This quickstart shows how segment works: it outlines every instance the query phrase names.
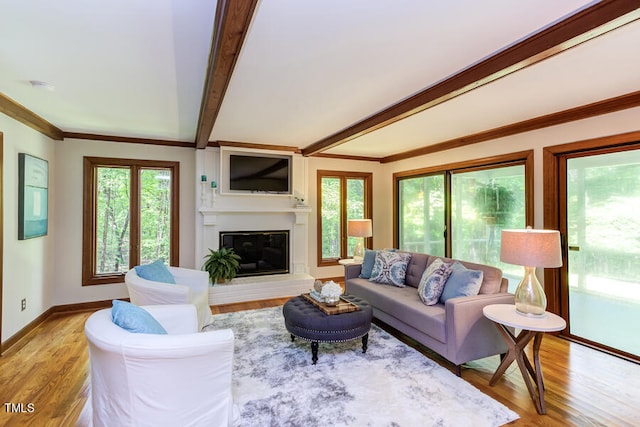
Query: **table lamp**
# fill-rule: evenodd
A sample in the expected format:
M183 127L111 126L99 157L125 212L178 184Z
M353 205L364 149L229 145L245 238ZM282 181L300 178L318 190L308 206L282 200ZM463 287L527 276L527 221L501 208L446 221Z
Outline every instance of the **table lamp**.
M353 256L354 260L361 261L364 256L364 249L363 238L372 236L372 223L371 219L353 219L355 220L348 220L347 235L351 237L356 237L357 240Z
M517 313L533 317L544 315L546 308L547 302L544 290L537 279L535 272L535 267L548 268L562 267L562 258L559 232L555 230L535 230L528 227L524 230L501 230L501 241L500 260L507 263L524 266L525 270L524 277L516 289L515 294L515 304Z

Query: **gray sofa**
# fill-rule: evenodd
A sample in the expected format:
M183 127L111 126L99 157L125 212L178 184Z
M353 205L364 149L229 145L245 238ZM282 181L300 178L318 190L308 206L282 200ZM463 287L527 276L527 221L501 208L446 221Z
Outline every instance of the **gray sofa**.
M448 299L445 304L440 303L430 306L424 304L419 297L417 290L423 272L437 257L425 254L413 253L407 267L404 288L371 282L365 278L360 278L361 264L345 265L345 292L365 299L372 305L374 317L412 338L444 357L455 365L457 375L461 376L461 365L470 361L507 352L507 346L492 322L483 316L483 307L490 304L514 304L513 294L507 293L507 280L503 278L501 270L490 266L460 261L466 268L483 271L483 281L478 295ZM451 259L440 257L444 261L452 261Z

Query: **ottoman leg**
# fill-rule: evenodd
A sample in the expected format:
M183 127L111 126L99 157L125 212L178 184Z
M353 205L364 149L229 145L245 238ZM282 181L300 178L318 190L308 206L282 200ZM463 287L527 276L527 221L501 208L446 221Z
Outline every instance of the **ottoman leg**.
M315 365L317 363L318 357L318 343L317 341L313 341L312 343L311 341L312 357L312 363Z
M363 353L366 353L368 346L368 333L362 337L362 343Z
M292 334L290 334L291 338L291 341L294 342L295 338L296 337Z

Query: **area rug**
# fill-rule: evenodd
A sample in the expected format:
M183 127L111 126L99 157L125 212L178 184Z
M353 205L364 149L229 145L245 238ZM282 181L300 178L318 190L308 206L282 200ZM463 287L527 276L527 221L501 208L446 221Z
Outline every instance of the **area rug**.
M241 409L242 426L457 426L499 426L519 418L517 414L455 375L375 325L370 330L367 353L363 354L360 340L334 344L320 343L318 363L312 365L310 343L299 339L292 342L285 328L281 307L214 315L212 328L231 328L235 335L235 348L233 378L234 399Z

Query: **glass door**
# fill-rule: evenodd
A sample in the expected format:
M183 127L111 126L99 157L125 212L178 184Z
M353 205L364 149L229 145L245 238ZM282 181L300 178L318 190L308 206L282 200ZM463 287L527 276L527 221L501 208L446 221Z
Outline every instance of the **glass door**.
M502 270L504 277L509 278L509 291L514 292L517 285L523 278L523 267L500 262L501 229L522 229L526 227L526 210L525 165L516 165L489 168L480 170L453 172L451 186L451 248L452 258L495 266Z
M440 256L445 256L445 183L444 174L437 175L413 177L400 180L398 185L399 201L399 249L407 251L425 253Z
M569 334L590 343L635 357L640 356L640 337L637 333L637 326L640 322L640 149L621 152L593 154L566 159L566 204L568 257L566 282L562 287L567 290L563 298L569 299L562 304L568 307Z

